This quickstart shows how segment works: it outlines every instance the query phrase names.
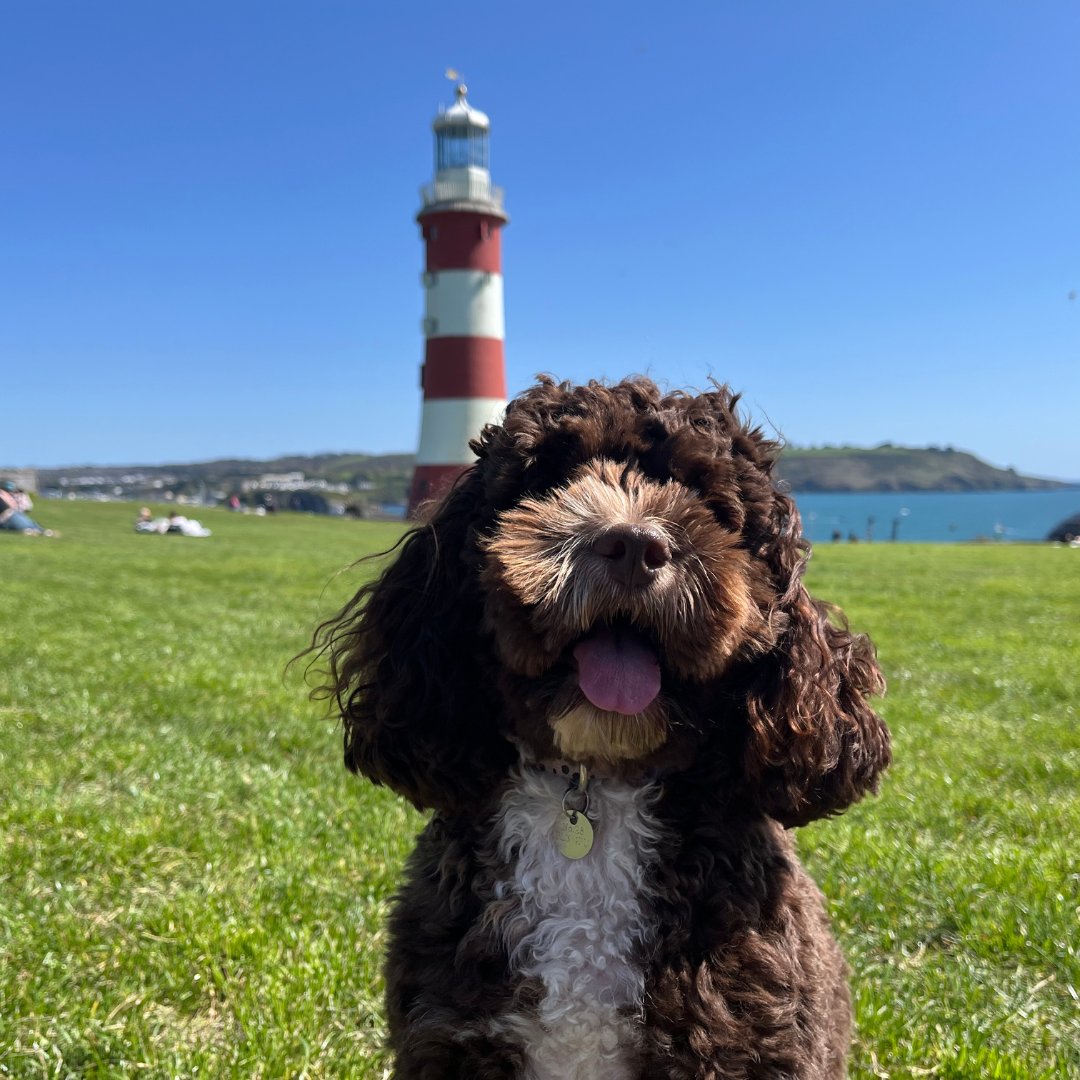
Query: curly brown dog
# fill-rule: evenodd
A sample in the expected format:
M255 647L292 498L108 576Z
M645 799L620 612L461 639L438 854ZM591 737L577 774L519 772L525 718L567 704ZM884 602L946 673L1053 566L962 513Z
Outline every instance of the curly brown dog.
M788 829L842 810L871 790L890 759L888 730L865 700L884 686L870 641L848 632L838 611L810 597L800 581L809 552L795 507L770 476L780 447L740 419L732 392L663 393L647 378L574 386L545 379L510 403L503 424L487 427L473 445L478 460L424 523L408 532L392 565L316 633L329 664L328 687L343 715L347 766L435 813L419 837L393 910L387 966L387 1005L397 1077L546 1080L672 1078L824 1080L843 1077L851 1021L844 962L830 932L821 895L798 862Z

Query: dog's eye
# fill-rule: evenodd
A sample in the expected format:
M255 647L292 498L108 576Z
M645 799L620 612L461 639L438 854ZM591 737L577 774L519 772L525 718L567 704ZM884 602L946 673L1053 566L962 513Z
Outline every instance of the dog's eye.
M516 498L525 495L535 497L543 496L551 491L564 485L566 481L565 471L561 463L545 458L536 457L530 462L523 472L520 489L514 493Z
M698 430L704 432L710 432L714 430L715 425L712 417L699 414L691 418L691 424Z

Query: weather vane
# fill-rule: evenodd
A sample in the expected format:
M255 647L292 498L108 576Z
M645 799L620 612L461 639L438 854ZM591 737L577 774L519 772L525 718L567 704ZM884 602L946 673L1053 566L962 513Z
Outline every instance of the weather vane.
M445 76L447 79L458 83L456 90L458 99L464 99L467 93L467 86L465 85L463 75L455 69L449 67L445 69Z

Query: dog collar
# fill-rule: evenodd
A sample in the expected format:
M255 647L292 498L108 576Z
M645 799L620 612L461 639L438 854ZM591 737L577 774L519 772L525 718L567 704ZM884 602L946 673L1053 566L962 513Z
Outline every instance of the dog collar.
M535 772L549 774L566 779L568 783L572 781L576 784L580 777L580 773L584 766L567 760L538 760L532 761L522 759L522 769ZM586 781L599 778L595 770L586 768Z
M587 767L570 759L528 759L523 756L520 760L521 770L564 778L569 784L572 780L576 783L582 770L586 770L587 781L623 780L632 785L643 786L663 781L666 774L660 770L653 768L618 770L603 770L591 766Z

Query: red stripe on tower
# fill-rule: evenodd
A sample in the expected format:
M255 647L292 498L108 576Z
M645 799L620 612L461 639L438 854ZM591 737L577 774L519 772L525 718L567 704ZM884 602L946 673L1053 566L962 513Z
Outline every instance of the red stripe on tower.
M505 399L506 395L503 344L501 339L478 337L443 337L429 339L426 344L426 356L422 379L425 400L460 397Z
M422 276L425 292L425 359L421 377L423 404L420 440L409 499L409 515L414 516L422 503L440 497L460 474L476 460L468 444L488 422L500 419L506 404L500 229L507 222L501 189L491 185L489 168L489 117L468 105L464 84L457 87L456 102L434 119L436 161L434 180L422 189L423 206L417 216L425 244L425 269Z

